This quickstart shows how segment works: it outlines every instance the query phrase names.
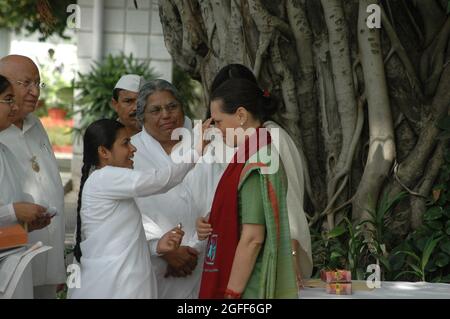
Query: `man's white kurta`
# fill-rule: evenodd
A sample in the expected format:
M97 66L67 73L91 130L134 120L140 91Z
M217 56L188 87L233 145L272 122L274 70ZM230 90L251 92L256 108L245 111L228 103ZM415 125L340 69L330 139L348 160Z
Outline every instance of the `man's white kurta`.
M174 166L166 167L160 171L152 170L140 171L122 168L107 166L92 173L85 183L82 195L81 222L82 241L81 246L81 287L69 290L69 298L75 299L84 298L157 298L156 280L154 274L147 242L143 227L141 215L133 198L166 192L181 181L194 164L182 164Z
M146 237L151 241L159 239L162 235L181 222L185 233L182 245L193 247L200 252L197 267L190 276L178 278L172 277L164 278L167 267L166 261L152 253L151 257L158 283L158 298L175 298L179 299L198 298L198 294L203 264L204 242L199 241L196 232L195 224L198 217L205 216L209 213L216 187L225 166L214 164L199 163L187 176L184 181L165 194L155 195L144 198L137 198L136 202L142 215ZM162 147L144 128L141 132L132 137L132 143L137 149L134 159L136 169L142 170L152 168L156 169L165 167L171 164L172 160ZM190 119L185 118L185 129L191 129Z
M50 225L40 230L33 231L29 235L29 243L40 241L45 245L53 247L48 253L36 256L33 260L33 274L34 286L58 284L65 282L66 274L64 262L64 242L65 232L64 209L64 192L56 160L46 132L39 120L34 114L30 114L24 119L23 131L13 125L0 133L0 140L16 157L19 165L24 174L20 181L23 192L31 195L30 201L43 206L56 208L58 215L53 218ZM32 169L32 160L33 156L41 169L37 172Z

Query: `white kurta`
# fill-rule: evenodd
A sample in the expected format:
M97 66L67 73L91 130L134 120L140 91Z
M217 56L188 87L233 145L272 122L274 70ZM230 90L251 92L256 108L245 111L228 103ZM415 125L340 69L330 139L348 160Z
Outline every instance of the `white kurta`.
M0 223L0 227L11 225L17 223L17 219L12 204L16 202L27 201L27 196L22 191L20 187L20 181L22 177L22 173L17 163L17 160L7 147L0 142ZM33 298L32 274L29 268L19 281L19 285L15 288L13 298Z
M29 234L29 243L40 241L45 245L53 247L48 253L37 256L33 260L33 278L35 286L56 284L65 282L66 274L64 262L64 239L65 235L64 206L64 192L55 157L46 132L39 120L34 114L30 114L25 118L23 131L13 125L0 133L0 141L8 147L17 159L19 165L24 174L24 178L21 178L21 187L24 192L31 195L30 201L46 207L55 207L59 214L53 218L50 225L43 229L34 231ZM38 173L32 169L31 160L34 156L40 168Z
M279 144L278 151L286 173L288 181L287 200L287 205L290 228L291 238L299 242L301 249L299 253L300 266L303 278L309 278L312 273L313 266L311 246L311 240L309 228L305 213L303 208L304 196L304 187L303 162L295 143L289 135L276 123L272 121L267 121L263 126L269 130L275 128L279 128Z
M184 181L165 194L155 195L144 198L137 198L136 202L142 214L145 232L147 239L152 241L157 240L165 233L181 222L185 233L182 244L195 248L200 252L196 269L190 276L179 278L172 277L164 278L167 267L166 261L155 255L151 255L158 283L158 294L159 298L169 299L174 298L179 299L198 298L199 287L202 270L204 249L205 242L200 242L197 237L195 224L198 217L207 215L210 209L217 184L223 172L224 165L200 163L187 175ZM141 132L132 137L132 143L137 149L134 159L136 169L142 170L151 168L156 169L165 167L171 164L172 160L162 147L144 128ZM185 128L191 129L190 119L185 118ZM210 156L208 153L205 157Z
M194 164L171 165L160 170L151 170L141 171L108 166L93 172L87 180L83 189L81 215L82 226L81 259L81 288L76 288L69 290L69 298L75 299L84 298L157 298L156 280L154 274L140 213L133 198L166 192L182 180Z
M20 187L20 180L22 175L20 169L17 165L17 160L7 147L0 142L0 219L0 227L16 224L17 220L12 204L15 202L19 202L24 200L24 195Z

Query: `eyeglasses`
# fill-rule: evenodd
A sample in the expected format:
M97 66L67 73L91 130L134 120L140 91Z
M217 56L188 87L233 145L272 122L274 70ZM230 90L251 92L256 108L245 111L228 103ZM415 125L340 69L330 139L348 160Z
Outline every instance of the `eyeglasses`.
M45 88L46 84L42 82L34 82L27 80L25 81L17 81L15 82L23 86L28 89L30 89L32 85L33 86L39 89L41 89Z
M179 110L179 108L180 104L175 102L171 103L170 103L164 106L153 106L146 110L145 113L149 113L152 116L157 117L161 115L163 109L168 113L173 113Z
M10 99L8 100L0 100L0 103L9 104L7 105L12 105L16 102L15 101L14 99Z

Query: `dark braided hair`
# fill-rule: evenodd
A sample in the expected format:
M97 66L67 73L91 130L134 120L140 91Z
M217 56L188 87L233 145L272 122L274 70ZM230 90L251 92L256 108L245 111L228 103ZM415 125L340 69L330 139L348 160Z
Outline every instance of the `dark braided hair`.
M74 249L74 256L79 263L82 255L80 244L81 242L81 218L80 214L82 203L82 194L84 185L89 176L89 173L92 167L98 166L100 163L98 153L98 148L102 146L109 150L111 150L116 139L119 131L124 128L124 125L114 120L106 119L102 119L94 122L86 129L83 140L84 145L82 173L79 193L78 195L77 220L76 243Z
M6 91L10 86L11 88L11 83L9 82L7 78L1 75L0 76L0 94L1 94Z

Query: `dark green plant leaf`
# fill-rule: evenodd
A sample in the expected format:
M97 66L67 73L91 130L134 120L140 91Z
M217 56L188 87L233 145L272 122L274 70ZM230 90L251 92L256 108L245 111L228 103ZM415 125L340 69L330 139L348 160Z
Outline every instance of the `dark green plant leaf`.
M144 77L146 81L154 79L160 76L149 66L149 62L142 62L134 58L132 54L128 56L122 54L115 56L109 55L101 62L96 62L91 70L86 74L79 74L79 78L75 86L81 91L77 98L77 104L82 117L80 130L83 131L89 124L98 119L105 118L116 119L116 115L110 104L114 86L121 76L125 74L138 74Z
M346 232L346 228L342 226L337 226L327 234L327 238L330 239L335 238L340 236Z
M442 268L448 265L450 261L450 257L446 254L441 252L439 253L438 253L436 258L435 265ZM430 271L432 271L431 268Z
M425 269L426 266L429 261L429 259L436 246L442 238L443 237L439 237L437 238L430 238L427 242L424 249L421 261L421 269Z
M442 218L443 211L441 207L435 206L427 210L424 215L424 220L428 220L427 221L439 219L441 216Z
M450 239L446 238L448 239L443 242L441 242L440 249L447 254L450 255Z
M439 230L443 229L443 223L439 221L434 220L432 221L427 222L427 225L431 228L435 230Z

